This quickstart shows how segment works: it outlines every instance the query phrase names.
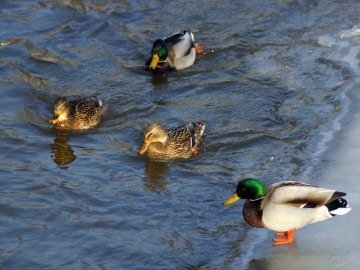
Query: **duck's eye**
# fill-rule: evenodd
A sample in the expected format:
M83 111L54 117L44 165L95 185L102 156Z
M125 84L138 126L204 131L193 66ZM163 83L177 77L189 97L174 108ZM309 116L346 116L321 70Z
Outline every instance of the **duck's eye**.
M152 136L152 133L148 133L146 137L149 138Z
M185 30L183 30L182 34L186 34L187 31Z

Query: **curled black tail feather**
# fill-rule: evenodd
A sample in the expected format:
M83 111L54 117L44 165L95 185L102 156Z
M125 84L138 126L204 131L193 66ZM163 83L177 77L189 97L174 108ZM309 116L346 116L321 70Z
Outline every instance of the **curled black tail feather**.
M345 199L341 198L337 198L339 199L334 200L329 203L325 205L328 209L329 213L333 216L337 215L341 215L345 214L351 210L351 208L350 206Z

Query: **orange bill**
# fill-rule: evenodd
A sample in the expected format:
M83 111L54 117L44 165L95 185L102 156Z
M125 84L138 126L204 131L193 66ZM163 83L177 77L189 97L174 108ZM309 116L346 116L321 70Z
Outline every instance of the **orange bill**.
M139 155L143 155L146 151L148 147L149 144L145 142L144 143L142 147L139 151L138 153Z
M50 122L52 124L54 124L58 122L58 118L53 118L55 119L51 119Z

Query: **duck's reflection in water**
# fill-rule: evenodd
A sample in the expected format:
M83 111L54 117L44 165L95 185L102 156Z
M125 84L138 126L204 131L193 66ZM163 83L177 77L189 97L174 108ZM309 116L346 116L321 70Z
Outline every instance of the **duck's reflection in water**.
M166 162L154 161L149 159L146 161L145 168L145 172L144 185L148 190L152 192L159 193L165 192L167 191L166 187L166 183L164 180L164 176L168 171L168 165Z
M69 164L76 159L76 157L73 151L69 145L68 144L69 138L67 134L56 134L56 136L52 145L51 143L51 148L53 151L52 159L58 166L63 167L68 164Z
M157 86L162 85L168 83L168 74L166 72L159 70L154 70L156 71L152 71L152 74L151 81L154 86Z

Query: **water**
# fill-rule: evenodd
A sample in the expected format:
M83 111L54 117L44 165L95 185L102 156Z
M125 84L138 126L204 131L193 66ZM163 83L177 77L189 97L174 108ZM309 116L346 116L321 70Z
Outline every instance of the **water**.
M221 204L233 192L239 178L254 176L268 183L286 179L303 181L349 192L349 200L357 195L350 189L356 175L346 176L347 182L321 178L323 170L332 166L329 154L339 148L339 141L357 110L354 90L358 87L359 22L357 1L240 1L236 3L232 1L71 1L2 1L0 12L0 77L3 97L0 102L0 133L2 154L0 160L1 191L0 202L0 269L272 269L286 269L292 261L302 269L312 263L320 269L337 268L353 269L359 262L349 248L357 245L352 242L348 243L341 235L343 227L357 222L354 214L310 226L298 232L296 246L273 248L271 242L272 234L264 230L250 228L241 217L241 204L226 209ZM142 143L143 130L152 122L160 122L167 127L175 127L191 121L204 121L207 127L198 158L166 163L153 162L137 155ZM194 66L183 71L166 74L151 74L142 68L154 40L183 28L191 29L208 54L198 58ZM110 110L100 126L85 132L55 132L49 123L55 98L63 95L73 97L99 95ZM345 235L354 237L356 229L353 224Z

